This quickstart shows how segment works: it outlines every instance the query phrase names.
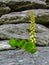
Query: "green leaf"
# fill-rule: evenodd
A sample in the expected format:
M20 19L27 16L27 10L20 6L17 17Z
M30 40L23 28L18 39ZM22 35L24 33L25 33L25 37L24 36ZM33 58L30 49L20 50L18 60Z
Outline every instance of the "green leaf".
M31 53L35 53L37 51L35 43L33 43L30 41L22 40L21 43L21 49L23 49Z
M12 38L9 40L9 44L13 47L16 47L16 39Z
M11 38L9 42L9 44L13 47L18 47L31 53L35 53L36 51L36 45L30 41L27 41L23 39L22 40L18 40L14 38Z
M23 39L21 42L21 49L24 49L25 51L26 40Z
M35 53L36 52L36 48L35 44L30 41L28 42L27 42L25 46L25 50L31 53ZM34 45L33 46L33 44L34 44Z
M21 43L19 39L18 41L16 38L16 46L20 47Z

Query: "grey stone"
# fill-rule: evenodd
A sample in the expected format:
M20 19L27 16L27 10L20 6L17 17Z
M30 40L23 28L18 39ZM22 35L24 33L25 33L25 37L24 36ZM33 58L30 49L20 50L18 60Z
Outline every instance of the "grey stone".
M12 48L9 44L9 40L3 40L1 41L0 39L0 51L3 50L1 51L5 50L14 49L16 48Z
M5 7L7 5L3 2L0 2L0 7Z
M32 8L36 9L40 8L41 9L46 9L47 8L46 4L45 4L42 2L43 3L39 2L34 1L36 2L26 1L21 1L19 2L11 1L6 4L14 11L21 11L29 9L34 9Z
M47 8L46 3L45 1L39 0L0 0L0 2L3 2L7 5L14 11L20 10L18 11L25 10L35 8L39 9L37 8L43 9ZM22 5L23 5L23 6L22 7Z
M6 5L4 2L0 2L0 16L5 14L9 13L11 9L7 6Z
M22 22L20 23L27 22L31 22L29 20L31 19L29 17L30 11L32 11L32 10L26 10L27 11L18 12L14 12L4 15L0 17L0 24L15 23ZM35 22L38 23L46 25L46 24L49 25L49 10L47 10L37 9L39 10L35 9L33 10L34 11L35 15Z
M17 2L26 1L34 2L42 4L45 4L46 3L45 0L0 0L2 2L7 3L11 1Z
M37 47L37 52L35 54L31 54L23 50L12 50L4 51L0 51L0 65L49 65L49 47Z
M46 3L49 10L49 0L46 0Z
M8 25L4 24L6 25L1 25L0 28L0 39L9 39L13 37L13 38L22 39L28 39L29 41L30 33L29 35L30 32L29 27L29 23L21 23L19 24L6 24ZM48 45L49 45L49 36L48 32L49 34L49 29L44 26L40 25L41 24L36 24L36 35L37 41L37 45L43 45L41 46Z
M0 16L1 16L10 12L11 9L8 7L0 7Z
M22 0L0 0L1 2L5 2L14 1L18 2L16 1L24 1ZM24 0L27 1L32 1L30 2L37 1L35 0ZM40 1L46 2L45 1L47 0L37 0L39 2Z

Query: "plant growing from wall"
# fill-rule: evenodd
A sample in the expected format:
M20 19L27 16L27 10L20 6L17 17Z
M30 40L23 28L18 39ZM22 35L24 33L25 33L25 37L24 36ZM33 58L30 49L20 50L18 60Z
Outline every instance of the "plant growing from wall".
M30 32L31 30L30 35L30 40L29 41L24 39L18 39L20 40L13 38L11 38L9 42L12 47L18 47L31 53L35 53L36 51L36 43L35 34L36 36L35 31L35 21L34 12L32 10L30 13Z

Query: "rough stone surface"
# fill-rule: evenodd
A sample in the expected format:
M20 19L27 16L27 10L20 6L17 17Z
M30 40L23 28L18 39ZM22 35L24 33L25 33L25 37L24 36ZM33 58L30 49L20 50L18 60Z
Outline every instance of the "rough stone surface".
M5 50L14 49L9 45L9 41L7 40L4 40L0 41L0 50Z
M10 12L11 9L7 6L6 5L4 2L0 2L0 16L1 16Z
M42 9L48 8L45 6L47 5L39 2L34 1L36 2L25 1L27 2L23 1L25 2L22 1L18 2L11 1L6 4L12 9L14 10L12 11L21 11L29 9L38 8L36 9L41 8L39 9L43 8Z
M11 9L8 7L0 7L0 16L1 16L10 12Z
M0 0L0 2L1 2L10 7L12 11L21 11L29 9L34 9L32 8L38 9L38 8L42 9L46 9L47 7L46 2L41 0L23 0L25 1L21 0Z
M0 0L1 2L5 2L14 1L18 2L16 1L22 1L24 0ZM41 2L39 1L45 2L47 0L36 0L38 1L34 0L25 0L25 1L29 1L34 2L32 1Z
M48 26L49 26L49 15L43 15L41 16L37 16L36 19L36 23L42 24Z
M12 11L21 11L33 8L34 7L34 4L32 8L32 6L31 2L27 1L28 2L17 2L11 1L7 3L7 7L8 5L10 7Z
M30 32L29 28L29 24L27 23L21 23L19 24L13 24L1 25L0 28L0 39L8 39L12 37L20 39L29 39L30 34L28 33L30 33L29 30ZM49 34L49 29L39 24L36 24L36 31L37 35L36 33L37 43L39 45L49 45L49 36L48 32Z
M47 7L49 10L49 0L46 0Z
M5 7L7 5L5 3L0 1L0 7Z
M37 52L35 54L31 54L23 50L12 50L4 51L0 51L0 65L49 65L49 47L37 47Z
M49 44L49 28L48 29L49 26L49 4L49 0L0 0L0 65L49 65L49 46L48 48ZM36 31L36 37L37 43L36 43L38 47L37 48L37 52L35 54L31 54L24 50L18 49L20 48L11 47L9 44L9 40L11 37L21 39L19 38L24 39L25 39L29 40L30 34L30 28L29 30L30 26L29 28L30 24L30 20L29 16L31 9L33 9L35 14L35 22L39 24L35 24L36 29L35 33ZM22 12L17 12L17 11L21 11ZM45 26L44 25L48 26L47 28L46 26L45 28Z
M0 24L15 23L22 22L20 23L25 22L29 22L29 15L31 10L25 10L27 11L18 12L14 12L7 14L4 15L0 17ZM35 15L36 19L35 17L36 23L44 24L45 26L46 24L49 25L49 10L44 10L40 9L36 10L36 8L34 11Z

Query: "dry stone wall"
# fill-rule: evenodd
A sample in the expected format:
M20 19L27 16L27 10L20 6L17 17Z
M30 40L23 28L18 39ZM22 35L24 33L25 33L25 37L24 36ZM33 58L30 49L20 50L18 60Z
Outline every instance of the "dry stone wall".
M49 0L0 0L0 65L49 65ZM25 52L27 51L21 50L19 50L15 48L12 48L9 44L9 39L12 37L19 39L25 39L29 40L30 33L29 35L30 31L29 27L30 23L29 18L29 14L31 10L34 10L35 16L35 22L36 32L36 36L37 44L36 42L37 46L37 52L35 54L31 55L32 54Z
M30 23L29 18L29 14L31 10L34 10L35 15L36 29L36 34L37 32L36 36L37 40L37 45L42 46L40 45L44 46L42 45L46 46L44 45L49 45L49 33L48 35L49 31L49 9L47 9L48 7L47 8L47 3L49 3L48 1L44 0L23 0L25 1L21 0L0 0L0 40L8 40L8 42L11 37L12 37L20 39L28 39L29 41L29 35L30 37L29 33L28 29L29 31L29 25Z

